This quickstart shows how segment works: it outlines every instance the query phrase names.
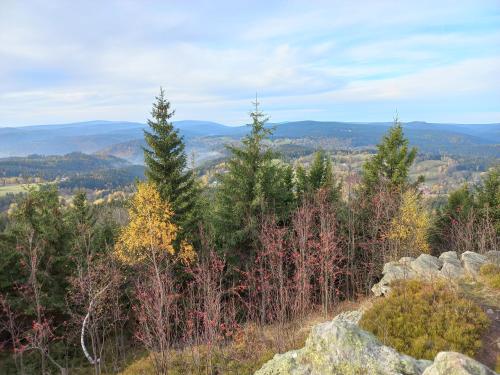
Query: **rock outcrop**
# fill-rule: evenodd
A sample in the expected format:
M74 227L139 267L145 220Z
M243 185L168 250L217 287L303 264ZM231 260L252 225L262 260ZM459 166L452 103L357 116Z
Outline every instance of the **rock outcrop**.
M255 375L320 375L324 374L343 375L359 375L363 374L378 375L498 375L478 362L460 353L448 352L439 352L434 361L420 360L399 353L394 349L384 345L373 335L361 329L357 324L361 317L361 312L356 311L341 314L330 322L319 324L314 327L306 342L304 348L287 352L283 354L276 354L273 359L266 363Z
M462 354L454 352L440 352L435 358L433 364L425 369L422 375L496 375L496 373L478 362Z
M483 255L469 251L463 253L459 259L457 253L453 251L442 253L439 258L426 254L421 254L418 258L404 257L397 262L389 262L384 265L383 276L379 283L375 284L371 291L377 296L386 295L390 290L390 283L397 280L412 279L419 279L429 281L440 279L455 281L465 277L469 277L474 279L478 277L481 266L487 263L500 264L500 251L490 251Z
M340 314L331 321L317 325L313 328L303 348L276 355L254 374L259 375L311 375L330 374L347 375L362 374L385 375L499 375L482 364L462 354L453 352L439 352L433 361L421 360L402 354L380 342L374 335L361 329L358 325L362 315L362 311L355 311ZM405 257L396 262L391 262L384 264L382 280L371 289L378 296L388 293L392 282L405 279L419 279L429 281L440 279L454 281L467 277L475 279L479 274L481 266L487 263L500 264L500 251L491 251L483 255L472 252L464 252L459 259L456 252L451 251L441 254L438 258L424 253L417 258Z
M358 327L357 323L361 317L360 311L341 314L330 322L317 325L313 328L307 340L304 348L277 355L254 374L257 375L313 375L328 374L349 375L359 374L392 375L403 374L407 375L420 374L433 362L422 360L417 360L411 357L399 353L395 350L382 344L376 337Z
M487 256L476 253L470 251L464 252L461 257L462 263L467 274L474 278L478 276L481 266L488 262Z

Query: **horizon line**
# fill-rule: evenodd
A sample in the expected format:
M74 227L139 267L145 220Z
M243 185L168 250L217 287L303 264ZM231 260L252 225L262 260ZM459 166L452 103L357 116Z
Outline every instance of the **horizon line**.
M0 124L0 128L2 129L11 128L9 129L20 128L50 126L59 126L98 123L125 123L147 125L147 122L134 121L130 120L88 120L54 123L41 124L5 125ZM329 120L319 120L302 119L298 120L292 120L275 122L269 121L268 124L281 125L291 123L305 122L326 123L339 123L356 125L377 124L385 124L394 123L394 121L351 121ZM409 121L398 121L402 124L420 123L424 124L447 125L500 125L500 122L441 122L443 121L436 122L421 120L413 120ZM187 122L191 122L210 123L227 127L242 127L250 125L250 123L232 125L210 120L183 119L172 121L172 123Z

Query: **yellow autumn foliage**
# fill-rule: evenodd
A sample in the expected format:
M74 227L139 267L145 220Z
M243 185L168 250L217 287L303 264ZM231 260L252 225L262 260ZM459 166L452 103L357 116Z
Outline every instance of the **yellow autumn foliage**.
M188 242L183 240L181 243L181 245L179 253L179 258L182 263L186 265L189 264L193 263L196 259L196 253L193 246L189 243Z
M158 191L154 185L145 182L138 184L138 189L133 197L129 211L129 224L122 230L115 249L116 256L123 261L132 264L141 262L147 259L152 259L163 253L167 253L171 255L175 254L173 243L177 237L178 228L171 220L173 213L168 203L162 200ZM188 263L194 260L196 256L193 246L182 240L179 258L184 262Z
M388 236L404 253L404 255L416 255L422 253L430 253L430 247L428 242L427 235L430 225L430 219L428 214L419 203L418 193L413 190L408 190L403 195L402 203L397 214L392 220Z

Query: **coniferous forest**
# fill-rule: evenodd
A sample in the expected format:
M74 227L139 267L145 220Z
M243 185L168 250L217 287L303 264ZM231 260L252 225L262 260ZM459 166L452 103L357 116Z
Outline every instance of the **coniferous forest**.
M419 153L406 138L398 118L360 171L337 177L329 152L317 150L310 165L293 164L268 145L273 129L260 103L252 103L248 132L240 142L227 145L227 156L213 183L208 185L189 164L183 139L173 125L174 110L163 89L154 102L143 140L147 180L136 183L133 192L96 205L82 190L69 199L62 197L53 183L31 189L14 201L0 222L0 374L251 374L275 354L303 346L305 326L334 316L346 306L367 299L373 285L380 280L385 263L426 253L437 256L447 251L484 253L500 249L500 167L489 168L479 183L460 186L439 205L430 205L421 190L422 178L411 179L409 171Z

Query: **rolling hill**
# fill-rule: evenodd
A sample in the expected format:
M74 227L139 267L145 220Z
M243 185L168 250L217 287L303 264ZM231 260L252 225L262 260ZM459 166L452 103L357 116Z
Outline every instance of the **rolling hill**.
M12 128L0 128L0 157L15 156L24 156L32 154L61 155L73 152L94 153L101 155L113 155L135 163L142 162L143 131L148 127L144 124L131 122L99 121L54 125L43 125ZM500 124L444 124L420 122L404 123L405 132L411 144L417 146L421 152L434 153L461 154L495 157L500 157ZM287 138L292 139L305 138L338 141L345 147L369 147L378 143L383 135L392 124L391 122L360 123L303 121L269 124L274 130L273 139ZM238 139L249 131L247 126L232 127L209 121L179 121L174 123L185 140L188 153L195 152L205 159L220 153L222 142L233 139ZM220 142L214 142L219 138Z
M112 156L90 155L78 152L74 152L66 155L53 155L45 156L36 154L25 157L14 157L0 158L0 177L39 177L46 180L51 180L60 177L65 177L90 173L96 171L105 171L120 168L130 167L130 163L125 160Z

